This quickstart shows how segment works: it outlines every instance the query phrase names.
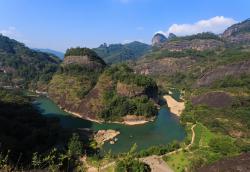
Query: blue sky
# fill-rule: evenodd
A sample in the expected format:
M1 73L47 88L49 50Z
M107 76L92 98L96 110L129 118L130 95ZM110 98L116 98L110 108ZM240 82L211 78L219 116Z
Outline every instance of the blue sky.
M149 43L154 33L160 31L167 34L171 31L179 35L186 35L203 31L213 31L218 33L229 25L246 19L250 17L250 0L152 0L0 0L0 32L5 35L23 42L31 47L38 48L49 48L62 51L70 47L83 46L92 48L98 46L102 43L123 43L136 40Z

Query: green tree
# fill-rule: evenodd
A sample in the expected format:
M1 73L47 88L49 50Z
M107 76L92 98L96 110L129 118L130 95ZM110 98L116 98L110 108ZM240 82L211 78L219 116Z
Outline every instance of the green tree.
M71 138L68 144L68 155L71 156L76 157L81 155L83 151L83 146L79 138L79 135L75 133L74 133Z

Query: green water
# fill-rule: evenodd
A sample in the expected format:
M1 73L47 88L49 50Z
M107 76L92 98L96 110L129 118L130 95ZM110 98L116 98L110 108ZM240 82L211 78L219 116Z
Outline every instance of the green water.
M38 97L34 104L42 113L44 115L48 117L58 117L63 127L70 128L89 128L96 131L102 129L112 129L120 131L121 134L117 137L118 141L113 145L109 144L108 142L104 144L103 148L105 151L112 150L113 153L119 153L128 151L135 142L137 145L139 150L147 148L151 146L157 145L166 144L174 140L183 140L185 136L185 130L180 124L177 118L171 115L170 114L168 108L164 107L161 108L157 117L155 121L142 125L133 126L129 126L118 124L100 124L93 122L74 117L71 115L61 110L54 102L47 98L43 97Z

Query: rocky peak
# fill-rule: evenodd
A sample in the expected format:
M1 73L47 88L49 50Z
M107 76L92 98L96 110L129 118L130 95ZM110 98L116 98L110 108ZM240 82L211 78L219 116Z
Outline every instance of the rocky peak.
M104 43L102 44L97 48L107 48L108 47L107 43Z
M153 38L152 41L152 45L154 46L158 46L162 44L167 41L167 39L165 35L160 33L156 33Z
M244 21L233 25L227 29L225 31L222 36L225 37L235 36L236 35L240 33L246 32L250 32L250 18Z
M173 39L177 37L175 34L171 33L169 33L168 39L171 40L169 39Z
M74 64L83 65L87 67L93 68L98 67L103 67L106 65L104 61L92 50L87 48L82 48L76 47L78 48L71 48L66 51L65 56L63 63L63 65L67 65Z

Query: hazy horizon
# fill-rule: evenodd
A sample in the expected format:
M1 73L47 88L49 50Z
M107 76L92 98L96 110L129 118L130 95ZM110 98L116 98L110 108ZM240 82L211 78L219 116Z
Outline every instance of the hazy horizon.
M247 19L250 2L246 0L240 0L236 2L230 2L223 0L219 2L214 0L200 2L196 0L185 2L180 1L148 0L105 0L101 1L93 0L89 0L83 1L77 0L72 3L65 0L60 1L38 0L12 0L8 1L0 0L0 33L24 43L29 47L36 48L51 49L64 52L68 48L77 46L93 48L98 46L103 43L111 44L116 43L126 43L134 41L138 41L150 44L153 35L157 32L167 34L171 32L180 36L193 34L206 31L220 33L229 26L237 22Z

